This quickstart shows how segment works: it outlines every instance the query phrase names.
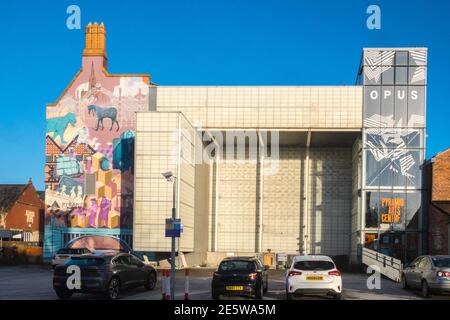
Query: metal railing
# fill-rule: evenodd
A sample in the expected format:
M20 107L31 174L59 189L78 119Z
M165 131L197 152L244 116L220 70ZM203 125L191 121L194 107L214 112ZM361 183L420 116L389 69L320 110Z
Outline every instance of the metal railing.
M393 280L400 283L403 267L402 262L398 259L383 254L376 251L365 248L363 248L362 253L362 263L368 266L375 266L380 269L380 273Z

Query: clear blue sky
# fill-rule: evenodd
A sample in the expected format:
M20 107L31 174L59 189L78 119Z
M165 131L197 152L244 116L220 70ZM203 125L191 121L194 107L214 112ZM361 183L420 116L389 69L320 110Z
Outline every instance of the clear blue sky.
M150 73L154 82L163 85L254 85L353 85L363 47L397 47L424 46L429 48L428 105L428 157L450 147L450 80L450 2L445 0L373 1L355 0L339 1L319 0L311 1L289 0L204 0L76 1L43 1L0 1L0 111L0 183L25 183L30 176L38 188L43 188L45 152L45 104L56 100L80 67L84 36L84 30L67 30L66 25L66 8L71 4L78 4L81 9L83 27L90 21L104 21L108 34L107 44L110 73ZM371 4L378 4L382 11L382 30L372 32L366 28L366 8Z

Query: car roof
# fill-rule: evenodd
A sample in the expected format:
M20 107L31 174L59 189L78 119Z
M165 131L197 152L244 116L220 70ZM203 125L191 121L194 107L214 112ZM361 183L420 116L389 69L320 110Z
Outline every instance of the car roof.
M246 256L236 256L234 257L227 257L222 260L223 261L234 261L238 260L239 261L254 261L258 260L258 258L253 256L252 257Z
M295 256L293 259L294 262L303 261L324 261L335 262L329 256L321 255L297 255L299 256Z

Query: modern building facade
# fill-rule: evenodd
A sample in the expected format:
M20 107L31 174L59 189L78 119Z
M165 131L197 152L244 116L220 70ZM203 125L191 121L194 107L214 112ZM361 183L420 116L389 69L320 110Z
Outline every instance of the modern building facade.
M99 84L111 77L100 68L92 74L92 56L84 54L82 74L70 88L83 87L84 91L69 89L65 94L75 111L50 106L47 110L62 116L61 109L75 113L77 130L67 126L72 133L61 135L50 129L47 138L55 151L48 159L48 171L57 172L47 179L49 193L65 193L70 198L72 190L61 186L76 180L80 188L79 205L56 203L55 209L73 218L75 208L79 208L87 222L94 213L99 215L104 197L111 202L110 209L115 214L133 216L131 224L118 224L115 233L97 224L75 230L77 234L93 232L133 236L127 240L138 251L158 253L162 256L170 250L170 239L165 237L165 219L171 216L173 186L160 175L169 170L175 175L177 213L183 224L183 232L178 244L189 264L213 263L228 254L325 254L357 262L361 247L375 242L384 250L403 259L421 250L421 165L424 160L425 141L426 48L396 48L392 49L364 49L356 85L346 86L162 86L151 83L148 77L131 78L100 89L109 99L105 104L89 91L98 92ZM117 129L112 118L105 116L104 128L92 104L115 109L119 115ZM116 152L117 143L124 126L120 121L125 118L129 120L125 137L132 137L132 148ZM128 187L108 190L108 183L122 181L125 173ZM76 141L64 152L79 132L87 132L84 140ZM134 197L128 207L123 206L123 195ZM46 199L49 213L54 202ZM81 226L71 225L63 234ZM129 163L130 172L121 168Z

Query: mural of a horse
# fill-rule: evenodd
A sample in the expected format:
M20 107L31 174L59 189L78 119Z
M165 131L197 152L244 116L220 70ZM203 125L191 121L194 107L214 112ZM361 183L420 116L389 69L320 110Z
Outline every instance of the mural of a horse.
M73 127L74 126L76 125L76 117L74 113L70 112L65 115L65 116L47 119L47 125L46 132L48 133L53 132L52 139L55 140L59 135L62 144L67 142L64 139L64 133L70 123Z
M95 130L98 131L100 123L101 125L101 130L105 129L104 128L103 121L106 117L112 120L110 131L113 129L113 126L115 122L117 126L117 131L119 131L119 124L117 120L117 109L114 107L102 107L95 105L89 105L88 108L88 114L90 115L91 113L96 115L97 119L97 126Z

